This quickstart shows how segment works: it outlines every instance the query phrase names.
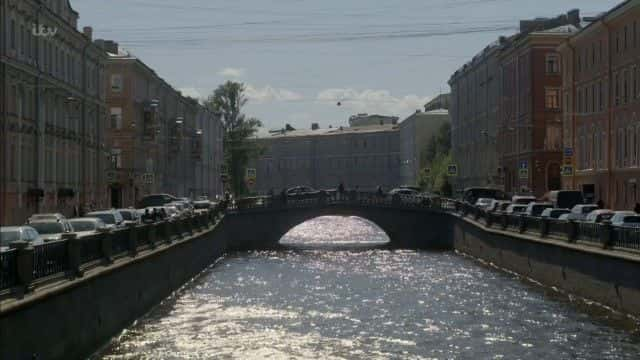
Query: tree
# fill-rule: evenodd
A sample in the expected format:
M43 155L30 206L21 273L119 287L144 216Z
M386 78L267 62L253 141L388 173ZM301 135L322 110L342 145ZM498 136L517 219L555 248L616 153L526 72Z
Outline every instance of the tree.
M262 125L260 120L252 117L248 118L242 112L242 107L249 101L245 95L245 85L242 83L227 81L216 89L208 98L205 102L205 106L212 111L220 114L224 130L224 159L232 191L236 195L243 194L246 190L244 182L243 172L250 158L258 154L260 150L256 143L247 140L255 134Z

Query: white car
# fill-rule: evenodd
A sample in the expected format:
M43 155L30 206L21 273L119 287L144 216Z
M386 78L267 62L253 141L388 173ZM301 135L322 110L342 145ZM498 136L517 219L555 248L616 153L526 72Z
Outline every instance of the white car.
M10 244L15 241L26 241L31 243L31 245L39 245L43 243L43 240L35 229L29 226L12 226L10 227L0 227L0 252L4 252L10 250Z
M528 205L520 204L512 204L508 206L505 211L506 214L521 214L526 212L527 206Z
M108 229L105 223L101 219L97 218L84 217L82 218L74 218L69 220L74 232L80 237L95 234L101 231L104 231Z
M568 220L580 221L584 221L589 213L599 208L598 205L592 204L579 204L574 206L571 210L571 212L568 216Z
M34 214L29 217L27 221L27 223L38 221L59 220L63 220L67 218L63 215L59 213L42 213L40 214Z
M612 217L610 221L613 226L628 228L640 228L640 215L632 211L616 211Z
M489 198L480 198L476 201L475 206L482 209L487 209L495 199Z
M606 220L610 220L614 214L614 211L607 209L598 209L593 211L588 214L585 220L586 222L595 223L601 223Z

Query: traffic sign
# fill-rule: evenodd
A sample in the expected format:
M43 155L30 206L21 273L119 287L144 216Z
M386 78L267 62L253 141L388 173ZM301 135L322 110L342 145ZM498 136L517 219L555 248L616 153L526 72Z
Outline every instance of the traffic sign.
M564 149L564 156L567 157L573 157L573 148L568 147Z
M562 175L565 176L572 176L573 174L573 166L571 165L566 165L562 167Z
M142 177L143 183L148 184L153 184L154 182L154 174L152 173L146 173L142 175Z
M521 160L519 163L519 169L528 169L528 161L526 160Z
M520 168L519 171L519 178L522 179L528 179L529 177L529 173L528 168Z
M448 176L450 176L454 177L458 175L458 168L456 164L449 164L447 168L447 172Z

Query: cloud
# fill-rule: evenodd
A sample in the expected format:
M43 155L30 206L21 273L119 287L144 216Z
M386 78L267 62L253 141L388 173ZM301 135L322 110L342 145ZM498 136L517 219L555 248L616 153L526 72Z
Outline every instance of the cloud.
M218 76L219 75L225 78L240 78L244 76L246 71L242 68L238 68L226 67L228 68L224 68L218 72Z
M303 99L303 95L290 90L284 89L275 88L269 85L262 87L258 87L248 84L246 86L245 93L248 99L253 102L260 103L270 102L277 101L297 101Z
M354 112L361 113L376 113L386 115L390 115L407 116L422 108L430 99L429 97L411 94L400 97L392 95L390 91L386 90L380 90L366 89L361 91L350 88L334 88L332 89L326 89L318 93L316 100L323 103L336 104L340 102L342 107L346 107Z
M177 90L181 92L183 96L189 97L197 99L203 99L204 97L200 91L196 88L192 87L183 87L185 88L180 88Z

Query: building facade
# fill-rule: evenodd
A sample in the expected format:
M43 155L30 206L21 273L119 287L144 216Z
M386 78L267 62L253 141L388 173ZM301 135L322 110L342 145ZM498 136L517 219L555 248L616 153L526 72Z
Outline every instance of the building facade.
M400 147L400 183L404 185L419 185L419 177L421 169L426 168L428 164L424 158L426 148L428 143L433 137L437 136L439 131L444 124L450 122L449 112L445 109L437 109L423 112L418 111L402 121L399 125Z
M283 131L256 140L263 151L262 155L249 166L256 168L256 184L252 191L258 193L279 192L292 186L305 185L320 189L336 189L341 183L347 188L374 191L379 185L388 190L399 184L400 159L400 141L398 125L377 125L375 126L343 127L324 129Z
M388 116L373 114L362 113L360 114L350 116L349 121L350 127L367 126L382 125L394 125L398 123L399 118L395 116Z
M498 111L502 84L498 56L507 44L506 39L502 38L488 46L468 63L454 73L449 80L451 91L449 110L452 126L452 157L458 168L458 175L451 180L457 191L472 186L494 186L500 182L500 175L497 148L497 133Z
M6 0L0 3L0 56L1 126L0 221L3 225L23 223L30 214L38 212L61 212L70 217L81 207L101 207L107 204L107 189L104 179L106 156L104 129L106 118L104 66L106 54L92 42L92 30L88 27L81 32L77 30L78 14L67 1Z
M110 120L107 134L110 147L110 168L107 176L109 183L110 203L112 207L134 206L143 195L162 192L180 196L195 197L205 195L211 196L223 194L220 176L222 160L222 127L220 118L206 109L194 99L184 97L138 58L121 49L112 41L99 42L108 54L107 75L109 86L107 92Z
M579 22L571 20L577 24L562 25L554 28L527 33L523 31L512 39L511 45L500 54L500 64L502 71L502 93L500 105L499 142L499 156L504 178L503 182L505 191L509 193L531 193L539 197L552 190L559 190L561 185L562 141L562 118L561 93L562 79L560 55L556 50L557 46L579 28Z
M623 3L596 19L582 30L572 36L557 48L562 55L563 65L564 128L563 141L565 150L563 188L582 190L587 197L594 201L602 200L606 207L617 209L632 209L640 200L637 182L640 178L640 122L637 115L640 111L640 7L640 1L630 0Z

